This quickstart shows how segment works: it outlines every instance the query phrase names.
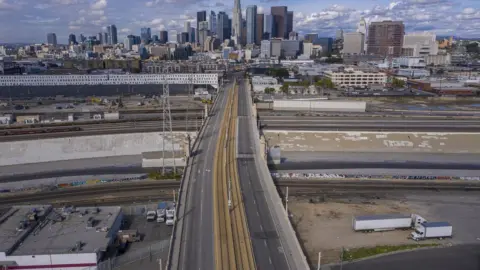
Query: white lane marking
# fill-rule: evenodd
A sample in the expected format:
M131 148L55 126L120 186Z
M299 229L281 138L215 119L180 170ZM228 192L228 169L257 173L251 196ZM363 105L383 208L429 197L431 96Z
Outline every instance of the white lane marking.
M253 202L256 206L256 200L254 198Z
M259 218L259 212L257 211L256 213Z
M269 263L272 264L272 261L270 256L269 259Z
M263 231L263 227L260 223L260 227L261 231Z
M267 241L265 239L264 242L265 247L267 247Z

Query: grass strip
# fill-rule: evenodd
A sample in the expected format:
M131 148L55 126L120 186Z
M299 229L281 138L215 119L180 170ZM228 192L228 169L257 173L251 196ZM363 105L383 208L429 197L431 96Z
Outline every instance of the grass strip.
M392 246L387 245L381 246L370 247L366 247L350 249L344 249L342 253L342 261L351 261L373 256L381 254L389 253L399 251L411 250L420 248L431 247L439 246L440 244L433 243L429 244L411 244Z

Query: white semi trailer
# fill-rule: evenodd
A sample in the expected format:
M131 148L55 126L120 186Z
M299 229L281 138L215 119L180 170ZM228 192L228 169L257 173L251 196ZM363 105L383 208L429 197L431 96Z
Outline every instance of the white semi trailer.
M384 215L376 215L358 216L353 218L353 229L356 231L382 231L398 229L406 229L411 228L412 224L412 215L392 214L386 214Z
M411 233L411 238L416 241L434 238L447 238L452 237L453 229L452 225L447 222L427 222L419 224L415 227L415 231Z

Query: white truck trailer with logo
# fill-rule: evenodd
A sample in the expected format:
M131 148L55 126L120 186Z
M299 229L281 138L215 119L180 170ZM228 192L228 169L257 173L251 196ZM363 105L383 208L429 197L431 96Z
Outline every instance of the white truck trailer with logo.
M427 222L419 224L415 227L415 231L410 234L411 238L416 241L435 238L447 238L452 237L453 229L452 225L447 222Z
M375 215L357 216L353 218L353 229L356 231L363 231L367 232L376 231L382 231L400 229L406 229L411 228L412 224L412 215L394 214L386 214L384 215Z

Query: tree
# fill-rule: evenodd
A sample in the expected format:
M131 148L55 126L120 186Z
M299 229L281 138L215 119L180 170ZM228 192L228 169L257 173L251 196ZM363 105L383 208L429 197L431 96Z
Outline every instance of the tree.
M276 91L274 90L276 89L268 87L264 89L264 93L267 94L272 94Z
M286 83L282 85L281 88L280 88L283 93L288 95L289 91L289 85L290 84Z
M394 77L392 80L392 86L396 88L403 88L405 86L405 82L402 80L398 79Z

